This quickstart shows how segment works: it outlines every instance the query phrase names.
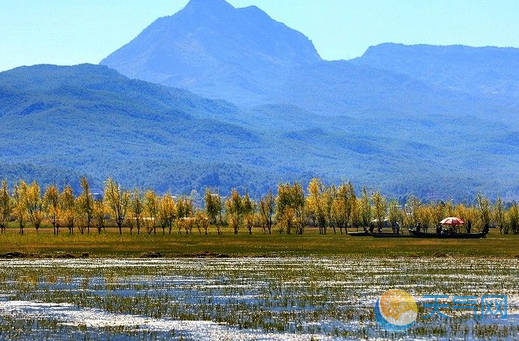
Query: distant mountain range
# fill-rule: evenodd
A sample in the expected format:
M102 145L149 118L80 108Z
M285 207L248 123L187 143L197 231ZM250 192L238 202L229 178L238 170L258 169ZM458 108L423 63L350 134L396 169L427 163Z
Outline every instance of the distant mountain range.
M519 96L519 49L505 48L475 48L463 46L441 46L385 44L369 48L365 55L354 60L329 62L321 59L311 41L303 35L272 19L257 7L235 8L223 0L192 0L184 9L172 16L158 19L133 40L100 62L129 77L189 90L204 97L223 99L242 106L279 103L293 105L324 115L356 115L360 113L386 110L430 113L432 107L443 106L439 111L460 111L450 105L453 100L471 112L487 112L497 104L503 104L502 96L516 100ZM517 107L516 101L507 101Z
M511 198L519 197L519 143L517 49L426 46L381 45L370 48L364 56L350 61L323 61L308 38L276 21L256 7L236 9L222 0L192 0L183 10L173 16L159 19L132 41L102 61L101 66L87 65L64 67L45 65L18 68L0 74L0 175L13 179L19 177L62 183L82 174L88 175L99 188L106 177L114 176L128 186L134 185L179 193L211 187L226 193L234 186L258 194L282 181L305 180L317 175L328 181L352 180L400 197L413 193L428 198L469 198L479 191Z
M514 100L519 99L519 50L515 48L507 48L489 47L477 48L465 46L442 46L420 45L407 46L400 44L392 44L388 43L369 48L363 56L352 61L355 64L377 68L399 73L437 86L478 96L508 98Z

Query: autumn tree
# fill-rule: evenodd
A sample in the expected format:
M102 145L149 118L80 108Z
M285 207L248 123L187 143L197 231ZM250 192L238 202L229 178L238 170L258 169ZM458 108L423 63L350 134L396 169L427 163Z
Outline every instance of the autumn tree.
M1 182L0 193L0 229L2 233L5 233L7 227L12 213L13 205L8 186L6 179Z
M346 184L342 184L341 187L344 187L344 192L343 197L344 203L343 210L344 208L345 225L346 233L348 227L352 225L353 220L353 216L356 210L357 199L354 187L352 183L349 180Z
M43 201L45 210L48 218L53 226L53 230L54 234L59 234L59 215L60 211L59 202L59 191L57 185L51 185L46 188L44 195Z
M20 234L24 235L24 229L26 225L28 219L27 212L27 198L28 186L26 182L21 180L14 186L13 195L13 212L16 218L20 230Z
M431 204L432 214L435 226L444 218L447 217L446 208L446 204L442 201L438 201L438 202Z
M339 227L341 235L343 232L343 228L347 233L347 229L350 224L353 224L353 218L355 214L357 204L357 200L354 189L353 185L349 182L345 183L343 182L337 189L333 197L331 211L332 209L332 216L335 225Z
M282 231L285 230L287 234L291 234L292 228L296 228L296 234L303 234L304 232L306 213L306 200L304 191L301 183L295 182L291 185L290 183L282 184L278 185L278 195L276 199L276 219Z
M93 196L90 189L90 185L88 180L85 176L80 179L80 183L82 190L82 192L78 199L78 211L86 223L87 233L90 234L90 228L92 223L93 215L93 209L94 201ZM83 235L83 227L81 227L80 231Z
M158 217L160 206L160 201L158 197L153 190L147 190L144 196L144 209L146 217L145 218L145 224L148 235L152 233L156 234L156 224Z
M231 195L225 202L226 211L228 216L228 222L230 227L234 230L234 234L238 234L241 223L243 211L243 202L241 197L237 190L232 190Z
M262 224L264 228L264 234L268 229L268 233L271 234L273 223L273 218L275 211L275 201L274 196L271 189L268 194L260 200L260 215Z
M186 196L183 196L178 199L177 206L176 214L178 218L186 218L194 216L194 203L192 199Z
M361 218L363 226L367 226L370 224L372 215L372 209L369 196L366 187L363 187L362 191L362 195L360 199L360 208Z
M208 189L206 189L204 197L206 213L210 220L210 222L216 226L218 234L221 234L221 228L220 230L221 222L221 215L223 206L221 198L219 194L213 193Z
M377 221L378 228L381 229L384 225L385 220L387 212L387 203L386 198L379 192L381 191L377 191L372 195L373 209L373 214Z
M292 194L291 185L288 183L284 184L280 184L278 187L278 194L276 198L276 220L280 228L280 232L286 230L286 234L291 234L291 230L295 223L295 212L294 205L292 201Z
M143 199L141 193L137 188L132 192L131 197L130 210L133 217L131 223L130 234L132 234L133 225L137 230L137 234L140 234L142 223L144 211L144 206Z
M194 222L192 218L194 214L194 204L192 198L184 196L177 199L176 208L177 226L180 234L183 227L186 232L186 234L191 232Z
M76 199L74 195L73 190L71 186L66 186L60 195L59 200L60 209L62 221L69 231L69 234L73 234L74 226L76 218Z
M345 209L344 210L345 203L344 196L342 192L342 188L340 185L337 191L337 194L332 202L332 208L331 208L334 227L334 234L335 232L335 227L339 228L341 234L343 234L343 228L347 232L346 224Z
M306 213L305 195L302 184L297 182L294 182L291 189L292 195L292 200L295 216L297 227L296 233L300 235L304 233Z
M419 218L419 214L420 214L419 210L422 204L420 200L417 197L413 196L409 196L406 202L406 210L404 218L404 222L407 227L416 226L420 220Z
M337 226L334 221L333 216L333 203L335 199L337 196L337 188L335 185L331 185L331 186L327 188L324 194L326 205L326 210L328 227L332 227L333 229L334 234L336 234L336 228Z
M122 189L122 187L111 178L106 181L104 193L105 203L117 225L120 235L122 235L122 227L129 207L130 201L130 193Z
M159 210L159 214L158 212L159 217L160 225L163 231L163 235L165 235L165 229L168 228L170 235L171 233L173 224L176 217L176 209L175 202L171 194L167 193L163 195L160 201Z
M519 234L519 207L517 204L513 204L509 209L506 214L506 223L507 227L505 229L504 234L508 234L510 230L515 234Z
M498 197L494 206L493 210L493 219L498 227L501 234L503 234L505 226L505 210L503 200L499 197Z
M242 211L244 223L251 236L255 220L256 207L256 203L250 198L249 194L245 194L242 200Z
M311 215L313 219L317 223L319 230L319 234L326 234L326 227L328 215L327 204L326 188L320 179L314 178L310 183L308 187L308 192L309 194L306 200L308 210Z
M29 220L35 228L36 232L38 232L44 217L43 216L43 206L40 188L39 184L35 180L31 185L27 187L26 200L26 207L28 215Z
M480 193L478 193L476 197L476 203L481 222L484 227L488 227L490 226L491 218L491 204L489 199L484 196Z
M399 223L402 221L402 213L399 202L395 199L393 199L389 202L388 207L389 215L389 219L392 225Z
M101 232L105 227L105 226L107 211L105 203L101 200L95 200L93 204L93 222L100 236Z
M202 211L197 211L194 218L194 222L196 226L199 231L199 234L201 234L201 231L204 230L205 235L208 235L209 221L209 219L206 214Z

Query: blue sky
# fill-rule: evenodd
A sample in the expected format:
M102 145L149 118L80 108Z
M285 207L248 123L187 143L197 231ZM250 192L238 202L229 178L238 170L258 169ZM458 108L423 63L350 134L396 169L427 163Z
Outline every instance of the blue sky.
M236 7L244 7L253 4L263 9L272 17L304 33L313 41L322 57L329 60L353 58L360 55L370 46L385 42L396 42L410 44L424 43L441 45L458 44L477 46L506 46L519 47L519 1L512 0L262 0L228 0ZM158 17L172 15L186 5L186 0L0 0L0 71L23 65L46 63L58 64L97 63L103 58L132 39Z

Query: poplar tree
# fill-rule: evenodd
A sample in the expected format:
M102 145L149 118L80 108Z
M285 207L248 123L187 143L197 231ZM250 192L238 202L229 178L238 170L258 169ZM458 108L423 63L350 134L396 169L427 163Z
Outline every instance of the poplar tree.
M58 235L59 231L59 215L60 211L59 204L59 191L57 185L51 185L46 188L44 195L43 201L45 210L47 214L47 216L51 223L53 227L53 233Z
M348 227L352 225L353 221L353 217L356 211L357 199L354 187L352 183L349 181L343 186L345 187L344 192L344 215L346 220L345 225L346 233Z
M484 196L480 193L478 193L476 197L476 202L481 221L484 227L485 226L490 226L491 216L491 207L489 199Z
M343 227L347 233L346 225L345 210L344 208L345 202L344 198L341 193L341 187L338 188L337 194L332 203L332 217L334 225L334 233L335 231L335 227L339 228L341 234L343 234Z
M122 227L129 207L130 201L130 193L122 189L120 185L111 178L106 181L104 193L105 203L117 225L120 235L122 235Z
M290 183L280 184L278 187L278 195L276 199L276 219L282 230L286 230L286 234L291 234L292 228L296 227L296 234L303 234L304 232L306 213L306 202L304 191L302 185L295 181L292 185Z
M244 223L248 230L250 235L252 234L252 231L254 224L256 209L256 205L250 198L249 194L245 194L245 195L242 200L242 211Z
M237 190L232 190L231 195L226 201L225 205L228 216L228 222L230 226L234 231L234 234L238 234L239 229L241 224L243 209L243 204L242 199L240 195Z
M208 229L210 224L209 219L203 211L197 211L195 214L194 221L195 219L195 224L201 235L202 228L204 231L205 235L208 235Z
M6 180L2 180L0 188L0 229L2 233L5 233L7 227L12 213L13 207L13 203L9 191L8 185Z
M280 228L280 233L285 229L287 234L291 234L291 230L294 224L295 211L293 207L292 198L291 187L289 183L284 184L279 184L278 189L278 194L276 198L276 220Z
M388 208L389 206L389 219L391 223L392 224L399 223L402 219L402 213L400 209L400 205L398 201L396 199L392 199L389 203Z
M264 227L264 234L265 232L265 228L267 229L269 234L271 234L273 223L273 218L275 211L275 201L274 196L271 189L268 194L260 200L260 213L262 224Z
M39 185L36 181L32 181L34 182L27 188L26 199L26 205L28 214L28 218L35 228L36 232L38 232L42 222L43 218L43 207L41 194Z
M144 201L144 208L146 216L145 223L148 234L152 233L156 234L156 222L158 218L160 202L158 197L153 190L149 190L145 192Z
M79 198L79 205L78 209L81 214L86 221L87 233L90 234L90 228L92 223L93 215L93 209L94 201L93 196L90 189L90 185L86 177L81 177L80 181L82 192ZM81 233L83 233L83 228L81 228Z
M363 226L367 226L370 224L372 215L372 210L370 201L368 193L366 187L363 187L362 191L362 195L360 201L360 206L361 218Z
M308 210L311 215L313 219L317 224L319 228L319 234L326 234L327 212L327 206L326 189L321 180L315 178L309 183L308 190L309 195L306 201Z
M59 200L60 209L62 218L65 225L69 229L69 234L73 234L74 227L76 215L76 199L74 195L73 190L71 186L66 186L60 195Z
M494 221L495 221L500 232L502 235L505 225L505 218L504 205L503 200L499 197L498 197L494 206L493 211Z
M97 229L99 236L101 232L105 227L105 225L107 210L105 203L101 200L95 200L93 206L93 219L94 225Z
M192 199L188 197L184 196L177 200L176 207L177 226L180 234L183 227L187 234L191 232L193 225L193 220L191 219L194 214L194 204Z
M171 234L172 226L174 222L176 215L176 210L175 203L171 194L167 193L162 197L160 201L159 214L159 220L163 231L163 235L165 235L165 229L168 228L169 230L169 234Z
M137 234L140 234L140 232L144 210L144 206L143 201L141 194L141 192L137 189L135 189L131 195L131 200L130 209L133 216L132 222L130 230L130 234L132 234L133 225L137 228Z
M373 213L377 221L378 228L380 229L384 226L384 222L386 217L387 211L387 205L386 198L379 192L381 191L377 191L372 195L373 209Z
M27 195L28 187L26 183L22 179L14 186L13 195L13 204L14 202L13 212L15 216L18 223L20 234L24 235L24 229L28 219L27 214Z
M419 221L421 202L418 198L414 196L407 197L406 208L406 213L404 217L406 223L405 224L408 228L417 225ZM451 207L446 206L446 210L449 216L451 211L453 211L452 204L448 203Z
M339 227L341 235L343 233L342 231L343 227L346 233L348 226L352 225L357 207L357 198L354 189L353 185L349 182L345 183L343 182L337 189L333 198L332 205L332 215L335 225Z
M301 235L304 233L306 213L305 195L302 184L295 181L292 186L291 193L297 227L297 234Z
M213 193L208 189L206 189L204 197L206 213L210 220L210 222L216 226L218 234L221 234L220 225L221 222L222 202L221 198L219 194ZM220 221L217 220L220 218Z
M513 204L507 212L507 227L503 233L508 234L510 229L515 234L519 234L519 207L517 204Z

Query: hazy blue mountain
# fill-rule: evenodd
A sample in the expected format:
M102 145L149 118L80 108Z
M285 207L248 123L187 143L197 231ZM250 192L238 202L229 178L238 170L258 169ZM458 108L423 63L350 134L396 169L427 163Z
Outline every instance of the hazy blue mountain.
M204 97L223 99L241 106L283 105L296 107L324 116L348 116L360 119L373 117L384 118L393 117L466 116L486 117L492 115L494 120L513 123L519 128L517 101L504 100L495 94L514 95L517 91L517 50L505 49L454 47L407 47L390 44L372 48L362 58L352 61L322 61L313 45L305 36L272 19L256 7L237 9L223 0L192 0L184 9L172 16L159 19L148 27L136 38L101 62L129 77L187 89Z
M223 0L192 0L184 9L172 16L158 19L132 41L103 60L100 64L109 66L129 77L187 89L208 97L225 99L240 103L254 103L269 99L268 85L273 77L277 79L279 73L288 68L317 62L321 60L312 43L302 34L289 28L283 24L275 21L257 7L235 8Z
M519 98L519 49L513 48L485 47L472 47L457 45L453 46L409 45L387 43L371 47L365 52L363 56L352 61L356 64L393 71L439 86L476 95L511 97L515 99Z
M519 192L519 148L517 128L485 116L462 112L457 115L430 110L436 114L420 113L413 116L392 114L322 116L292 105L276 104L258 106L251 109L241 109L227 102L206 99L185 91L127 78L104 66L82 65L67 67L42 65L15 69L0 74L0 177L13 181L19 177L63 184L80 175L88 175L98 189L108 176L114 176L126 186L152 187L160 191L188 193L193 189L202 190L207 186L219 189L226 194L233 186L257 194L282 181L308 180L317 175L328 181L352 180L397 196L413 193L428 197L455 197L461 199L480 191L516 198Z
M210 119L211 115L235 115L240 110L229 103L206 100L185 91L155 85L141 81L131 80L106 67L90 65L68 67L42 66L24 67L0 73L0 92L10 94L6 101L0 99L0 158L3 164L18 165L33 164L37 175L45 167L61 170L63 174L87 174L99 183L109 176L115 176L128 185L154 186L161 190L167 190L166 183L173 189L186 190L198 182L201 186L208 170L221 172L220 180L223 187L231 186L239 179L252 177L246 174L255 174L254 167L233 166L264 145L261 137L244 127ZM24 176L29 172L21 172L19 176ZM3 176L13 174L6 171ZM237 178L231 179L232 173Z

